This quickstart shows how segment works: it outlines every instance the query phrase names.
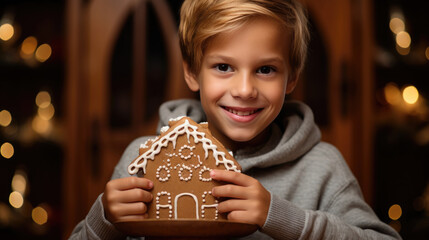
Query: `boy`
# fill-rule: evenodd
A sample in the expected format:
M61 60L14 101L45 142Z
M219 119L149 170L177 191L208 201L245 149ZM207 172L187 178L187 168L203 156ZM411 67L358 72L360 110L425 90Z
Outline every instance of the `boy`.
M191 90L200 92L200 101L182 100L165 103L160 109L161 125L166 125L169 119L186 114L196 121L208 121L212 134L234 153L236 159L242 167L243 173L213 170L210 174L213 179L230 183L212 189L213 196L229 199L218 204L218 210L228 214L228 219L258 225L259 230L247 238L256 239L401 239L397 233L379 220L362 198L358 184L338 151L332 146L320 141L320 132L314 122L311 110L304 104L297 102L284 102L285 96L293 90L304 64L308 34L306 25L307 21L302 7L294 0L185 0L182 7L179 32L186 82ZM86 219L77 226L71 238L121 238L125 237L113 227L117 220L142 219L146 217L146 203L152 201L153 197L149 190L154 186L152 182L144 178L128 177L127 166L137 155L138 146L148 138L144 137L136 140L127 148L103 194L96 201Z

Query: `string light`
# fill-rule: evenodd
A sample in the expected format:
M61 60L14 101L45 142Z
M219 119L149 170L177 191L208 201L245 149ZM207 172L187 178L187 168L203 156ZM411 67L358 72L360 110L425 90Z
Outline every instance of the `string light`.
M410 47L411 43L411 37L408 32L404 31L400 31L402 32L397 33L396 38L396 42L398 46L405 49Z
M389 26L391 30L394 34L396 34L402 31L405 31L405 24L403 20L401 18L397 17L392 17L389 23Z
M0 148L0 152L3 157L7 159L11 158L14 154L14 150L13 145L7 142L3 144L2 144Z
M27 59L31 57L34 53L36 49L37 45L37 40L35 37L31 36L29 36L23 41L21 45L21 49L20 54L22 58Z
M37 95L35 101L36 105L41 108L47 107L50 103L51 105L51 98L50 94L46 91L40 91Z
M400 205L396 204L395 204L391 206L388 211L388 215L390 219L394 220L398 220L402 215L402 209Z
M400 104L401 100L401 94L400 90L396 84L394 83L388 83L384 88L384 94L386 101L387 102L392 105L396 105Z
M55 110L52 104L47 105L49 106L43 107L39 107L38 111L38 115L43 119L45 120L49 120L54 116L55 112Z
M33 118L32 125L33 130L38 133L44 135L44 134L48 134L51 130L52 129L52 125L50 121L44 119L37 115Z
M36 60L40 61L38 62L43 62L47 61L50 57L52 53L52 50L49 44L41 44L37 49L35 53Z
M48 214L46 210L43 207L39 206L32 210L32 218L34 222L40 225L41 225L45 224L48 220Z
M12 207L17 208L21 208L23 205L24 201L23 197L20 192L14 191L9 195L9 202Z
M0 125L4 127L10 126L8 125L11 123L12 119L12 117L9 111L5 110L1 110L3 111L0 111Z
M14 27L9 23L5 23L0 26L0 39L4 41L8 41L9 40L13 37L14 33Z
M25 173L21 170L17 170L14 175L11 185L13 191L16 191L22 194L24 196L27 188L27 177Z
M416 87L412 86L409 86L405 87L402 93L402 96L404 101L409 104L414 104L418 101L419 97L419 93Z

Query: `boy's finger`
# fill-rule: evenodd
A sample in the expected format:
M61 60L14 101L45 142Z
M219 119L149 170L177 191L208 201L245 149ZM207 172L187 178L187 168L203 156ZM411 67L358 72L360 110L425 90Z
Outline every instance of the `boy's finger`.
M144 178L134 177L126 177L128 178L123 178L117 179L110 181L106 187L110 187L115 190L126 190L134 188L140 188L148 190L152 189L153 185L153 182L148 179Z
M222 201L222 202L218 204L217 209L220 213L224 213L234 211L241 210L245 210L249 207L247 205L246 207L246 202L242 200L231 199L231 200Z
M117 194L116 199L117 202L127 203L138 202L151 202L153 198L153 194L145 190L139 188L135 188L129 190L123 191L119 194Z
M247 192L245 188L241 186L229 184L225 185L223 185L215 187L212 190L212 194L214 197L218 197L233 198L243 199L247 198Z
M244 186L248 186L252 185L255 180L255 179L244 174L236 172L224 170L219 170L213 169L210 173L211 178L215 180L228 182L233 183L237 185Z
M147 207L145 203L141 202L134 202L136 203L132 203L120 204L115 206L114 209L111 210L114 215L119 216L140 215L144 215L147 211Z

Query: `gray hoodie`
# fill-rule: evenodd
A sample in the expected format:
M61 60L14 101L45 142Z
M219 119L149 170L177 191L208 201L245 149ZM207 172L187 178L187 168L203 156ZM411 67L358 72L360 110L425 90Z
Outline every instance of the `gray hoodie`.
M399 235L391 228L380 221L363 199L359 185L343 158L336 148L329 144L320 141L320 132L314 121L311 109L303 103L297 102L286 102L281 113L270 126L271 136L269 140L262 145L246 149L241 149L233 153L242 168L244 173L257 179L271 194L271 202L267 219L263 227L253 234L243 239L400 239ZM104 217L104 213L100 195L85 219L77 225L70 238L75 239L120 239L125 237L114 228ZM177 100L163 104L160 109L160 122L159 127L167 125L169 119L187 115L197 122L205 121L204 112L199 102L195 100ZM144 142L150 137L142 137L135 140L129 145L115 168L112 179L130 176L127 172L127 167L131 161L137 157L139 145Z

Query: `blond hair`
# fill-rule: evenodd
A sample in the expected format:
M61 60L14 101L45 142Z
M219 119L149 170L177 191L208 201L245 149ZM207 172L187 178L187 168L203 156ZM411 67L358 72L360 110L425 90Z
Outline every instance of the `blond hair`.
M196 74L199 73L204 52L210 40L219 34L229 32L237 29L256 17L265 17L272 18L285 28L291 31L290 53L289 58L292 76L299 74L303 68L307 52L307 45L309 37L306 12L300 3L295 0L185 0L182 5L180 15L179 37L183 60L187 63L192 73Z

